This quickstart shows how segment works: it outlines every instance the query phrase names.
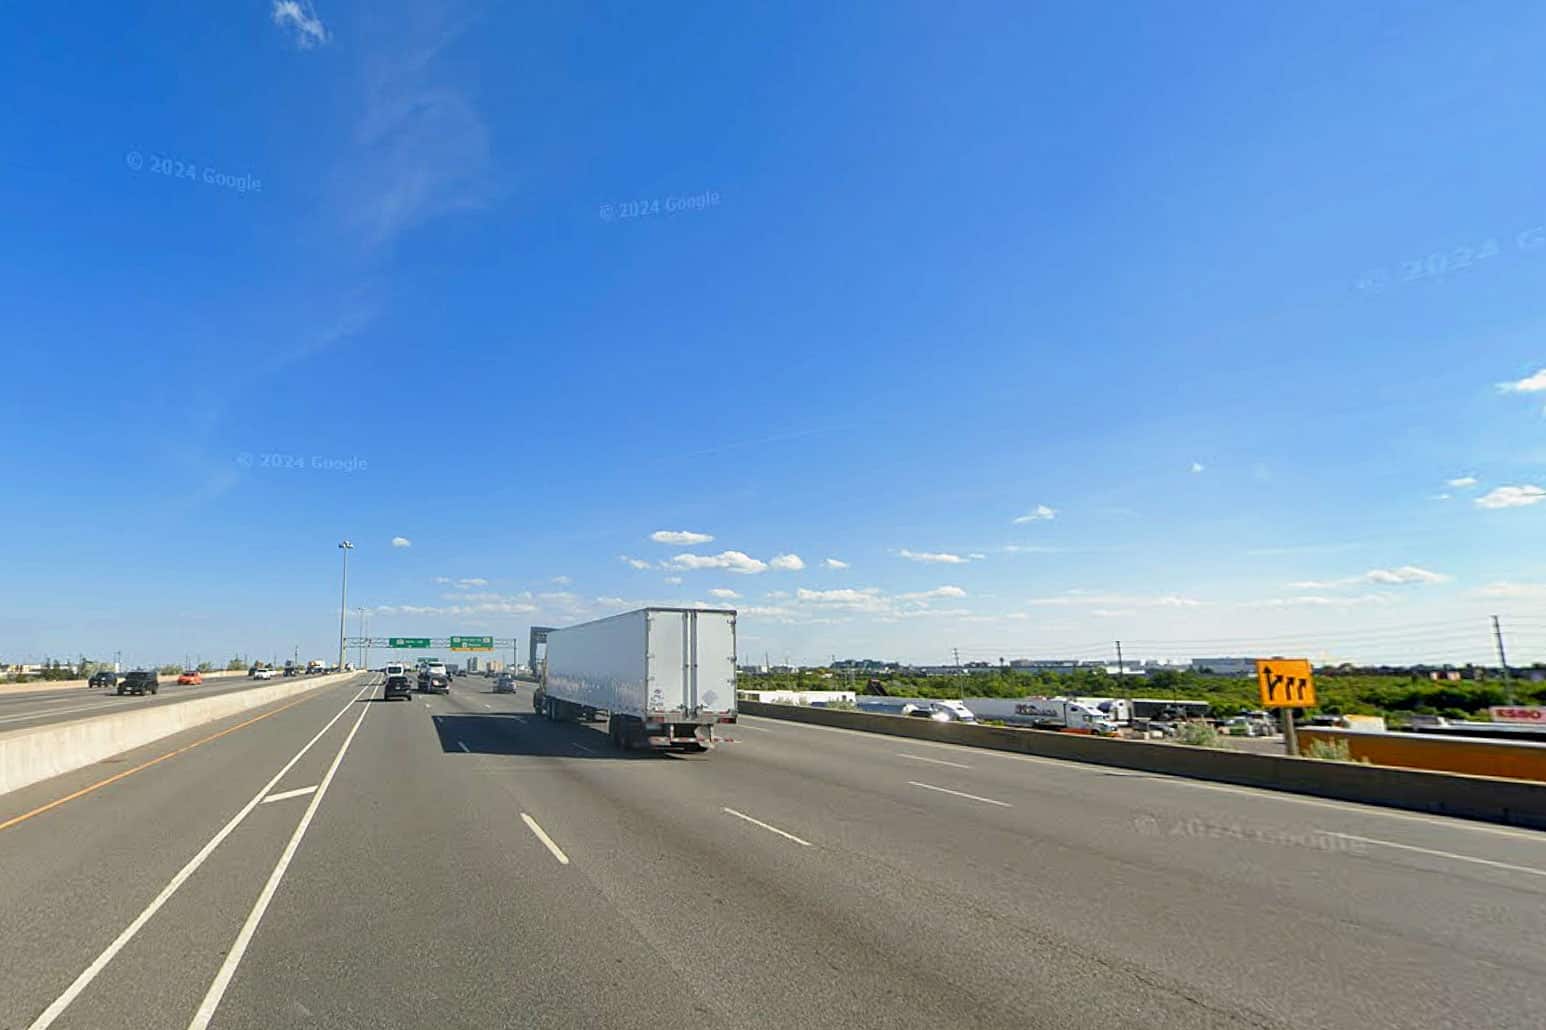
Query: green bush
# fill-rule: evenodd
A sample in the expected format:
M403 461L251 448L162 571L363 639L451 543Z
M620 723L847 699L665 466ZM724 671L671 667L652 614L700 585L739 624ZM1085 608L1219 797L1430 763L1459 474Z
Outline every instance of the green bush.
M1301 754L1305 757L1330 761L1352 761L1349 748L1348 742L1344 740L1329 740L1315 739L1308 742L1309 746L1301 750Z
M1226 746L1219 734L1211 724L1199 721L1188 721L1180 725L1176 739L1179 743L1201 747L1221 748Z

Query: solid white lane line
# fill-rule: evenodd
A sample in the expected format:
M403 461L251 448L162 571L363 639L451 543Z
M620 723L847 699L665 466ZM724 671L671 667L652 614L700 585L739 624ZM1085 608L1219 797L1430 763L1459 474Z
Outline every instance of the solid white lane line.
M901 757L917 761L963 769L971 769L969 765L921 756L903 753L896 753L897 757Z
M205 1030L213 1016L237 967L244 956L251 939L281 881L365 716L370 710L370 706L364 706L315 791L309 804L234 942L189 1026L189 1030Z
M1326 830L1317 830L1316 832L1349 840L1414 852L1518 872L1546 877L1546 869L1524 866L1450 852Z
M95 704L66 708L57 708L45 710L36 710L0 717L0 723L8 723L46 717L84 712L109 710L111 706L103 704Z
M788 839L802 846L811 847L811 843L785 831L733 809L725 807L723 811L731 815Z
M319 788L315 785L279 793L271 794L264 798L261 803L265 804L297 797L308 795L314 792Z
M462 751L470 753L470 750L466 744L462 741L458 741L458 745Z
M526 813L522 812L520 816L527 826L561 864L568 865L570 860L565 854L534 819Z
M586 753L592 754L596 753L593 749L577 743L571 743L571 746Z
M29 1030L42 1030L52 1025L80 993L86 989L101 971L156 913L234 830L301 758L370 688L366 687L331 718L243 807L170 881L152 901L38 1018L29 1025Z
M907 781L910 785L1002 807L1013 807L1011 804L984 797L950 789L915 781Z
M755 732L772 733L776 733L776 731L760 727L750 726L744 724L738 721L735 725L739 728L751 730Z
M963 745L915 740L910 745L958 753L971 753L974 757L1050 765L1070 771L1096 775L1142 778L1188 788L1229 793L1256 799L1328 809L1350 815L1375 816L1406 822L1415 822L1448 829L1465 830L1546 844L1546 832L1489 825L1473 820L1403 812L1375 805L1315 798L1262 788L1243 787L1193 779L1168 773L1130 770L1067 759L1055 759ZM793 728L868 738L873 744L890 735L781 720Z

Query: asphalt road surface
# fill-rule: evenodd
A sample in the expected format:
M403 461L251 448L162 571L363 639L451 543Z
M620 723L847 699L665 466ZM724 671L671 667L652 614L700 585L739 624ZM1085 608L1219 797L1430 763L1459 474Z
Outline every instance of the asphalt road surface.
M208 679L201 685L178 686L176 673L159 676L159 689L156 695L117 695L114 688L90 688L79 686L62 689L41 689L35 692L0 695L0 734L10 731L75 720L125 709L177 703L188 699L213 696L282 682L282 675L266 681L249 679L245 676Z
M486 679L457 678L449 695L379 702L379 677L363 675L0 798L0 1027L738 1027L1468 1027L1540 1027L1546 1002L1546 834L1112 769L760 719L744 719L710 755L658 756L612 750L601 726L550 724L530 714L530 688L495 696Z

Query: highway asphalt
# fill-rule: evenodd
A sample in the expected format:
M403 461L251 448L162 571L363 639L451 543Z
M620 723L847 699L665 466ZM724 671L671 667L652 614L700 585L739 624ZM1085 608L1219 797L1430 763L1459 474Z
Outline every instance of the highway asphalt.
M530 687L495 696L484 678L457 678L449 695L380 702L379 677L364 675L0 797L0 1027L787 1027L1540 1027L1546 999L1546 834L1235 787L763 719L743 719L712 754L659 756L612 750L600 725L552 725L530 714Z
M79 719L126 709L177 703L187 699L213 696L281 682L282 677L266 680L253 680L243 676L207 680L201 685L179 686L175 674L161 675L157 695L117 695L114 689L75 687L0 696L0 733Z

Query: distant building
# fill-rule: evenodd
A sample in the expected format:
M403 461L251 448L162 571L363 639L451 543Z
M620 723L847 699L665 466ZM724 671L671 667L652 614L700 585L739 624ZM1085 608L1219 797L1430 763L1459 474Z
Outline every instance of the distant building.
M1220 657L1218 658L1192 658L1191 663L1192 669L1200 673L1224 676L1254 676L1256 672L1256 658Z
M466 669L469 674L477 673L479 670L479 658L476 656L469 656L466 660Z

